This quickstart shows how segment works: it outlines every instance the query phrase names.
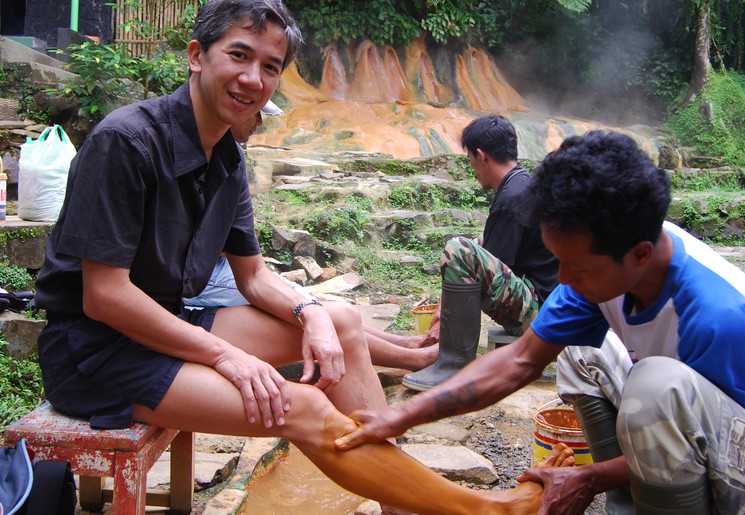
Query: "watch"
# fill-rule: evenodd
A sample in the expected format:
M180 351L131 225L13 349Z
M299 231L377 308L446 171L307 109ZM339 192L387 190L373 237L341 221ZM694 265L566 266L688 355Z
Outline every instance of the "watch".
M293 310L293 315L298 322L300 327L303 329L304 325L300 315L303 308L309 305L315 304L321 306L321 303L315 299L311 299L302 302L296 306Z

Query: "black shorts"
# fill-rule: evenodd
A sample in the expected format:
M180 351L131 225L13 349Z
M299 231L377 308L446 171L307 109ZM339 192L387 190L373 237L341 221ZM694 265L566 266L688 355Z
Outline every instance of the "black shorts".
M47 325L40 334L38 340L38 352L46 398L58 412L70 416L90 419L91 428L107 429L126 428L131 424L133 403L155 409L166 392L183 364L183 360L156 352L130 339L108 326L85 317L56 317L50 313ZM199 310L185 311L180 318L210 331L217 308L206 308Z

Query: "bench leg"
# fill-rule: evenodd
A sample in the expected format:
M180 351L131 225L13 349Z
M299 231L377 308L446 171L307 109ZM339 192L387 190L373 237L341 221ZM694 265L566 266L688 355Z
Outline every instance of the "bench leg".
M81 508L90 511L97 512L101 512L104 504L103 495L103 489L104 477L82 476L79 476L79 500Z
M147 475L142 462L142 458L139 452L117 452L115 459L115 472L113 492L113 499L111 510L111 515L144 515L146 506L146 479Z
M194 477L194 434L190 432L180 431L171 443L170 488L170 513L175 514L187 514L191 512L193 503Z

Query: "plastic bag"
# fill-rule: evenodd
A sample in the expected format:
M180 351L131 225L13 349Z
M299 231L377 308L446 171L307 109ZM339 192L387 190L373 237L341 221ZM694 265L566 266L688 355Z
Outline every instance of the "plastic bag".
M30 221L56 221L63 203L70 163L77 151L60 125L46 128L36 140L29 138L21 147L19 162L18 205L18 218Z

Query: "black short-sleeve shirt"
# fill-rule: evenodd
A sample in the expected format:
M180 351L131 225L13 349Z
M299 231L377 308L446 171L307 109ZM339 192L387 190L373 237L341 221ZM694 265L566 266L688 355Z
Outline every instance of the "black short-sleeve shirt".
M81 258L129 269L132 282L160 304L173 312L178 312L182 298L196 295L204 288L221 251L247 256L260 253L254 232L252 208L244 160L230 131L215 145L209 164L201 144L187 83L172 94L120 108L109 115L90 133L71 164L64 204L47 246L45 261L36 284L38 306L52 313L63 315L83 315Z
M520 223L516 216L516 211L531 179L531 175L525 168L518 164L502 179L493 199L485 226L483 247L490 253L501 260L517 275L529 279L535 288L541 304L558 283L558 260L544 247L539 226L528 227Z

